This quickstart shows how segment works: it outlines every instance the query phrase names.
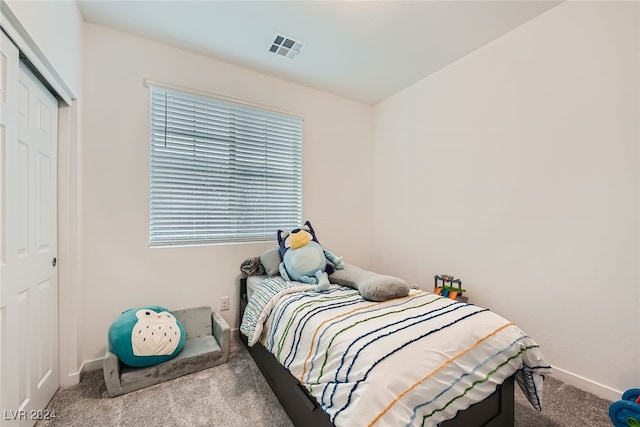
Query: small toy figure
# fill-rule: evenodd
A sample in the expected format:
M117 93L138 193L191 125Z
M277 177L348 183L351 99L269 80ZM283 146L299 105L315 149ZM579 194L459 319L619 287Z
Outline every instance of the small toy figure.
M622 396L622 400L614 402L609 406L609 415L611 420L615 427L636 427L640 426L640 389L628 389Z
M462 282L461 279L456 279L452 276L448 275L434 275L435 282L434 287L434 293L455 300L465 302L469 301L467 297L462 295L466 290L461 287Z

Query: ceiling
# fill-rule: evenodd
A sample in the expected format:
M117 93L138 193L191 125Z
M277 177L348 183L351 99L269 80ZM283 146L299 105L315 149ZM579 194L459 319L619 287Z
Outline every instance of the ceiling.
M464 56L557 5L561 1L525 0L495 1L429 1L251 1L131 0L127 1L105 0L77 0L81 13L86 21L167 44L259 72L368 104L374 104ZM277 31L305 44L299 56L291 59L269 52Z

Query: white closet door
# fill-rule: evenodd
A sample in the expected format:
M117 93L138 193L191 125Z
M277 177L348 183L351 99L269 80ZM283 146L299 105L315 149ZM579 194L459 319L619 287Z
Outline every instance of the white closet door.
M58 387L58 306L57 273L54 260L57 252L57 100L19 60L17 51L4 34L0 32L3 80L0 120L0 173L1 236L0 253L0 390L2 402L2 423L9 425L32 425L43 416L42 412Z

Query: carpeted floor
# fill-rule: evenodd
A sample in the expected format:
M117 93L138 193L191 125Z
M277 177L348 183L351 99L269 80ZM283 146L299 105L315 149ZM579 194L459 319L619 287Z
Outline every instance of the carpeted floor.
M60 390L55 394L47 409L55 412L57 419L37 422L37 427L54 426L123 426L185 426L292 427L291 422L248 353L235 338L232 343L230 361L225 364L145 389L114 398L108 398L101 370L86 373L78 386ZM516 385L515 427L611 427L607 412L610 402L548 377L545 386L542 412L534 411Z

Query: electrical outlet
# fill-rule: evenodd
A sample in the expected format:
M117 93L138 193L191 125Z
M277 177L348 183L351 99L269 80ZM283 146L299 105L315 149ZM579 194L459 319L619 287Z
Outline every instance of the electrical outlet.
M220 310L223 311L229 310L229 297L227 296L220 298Z

